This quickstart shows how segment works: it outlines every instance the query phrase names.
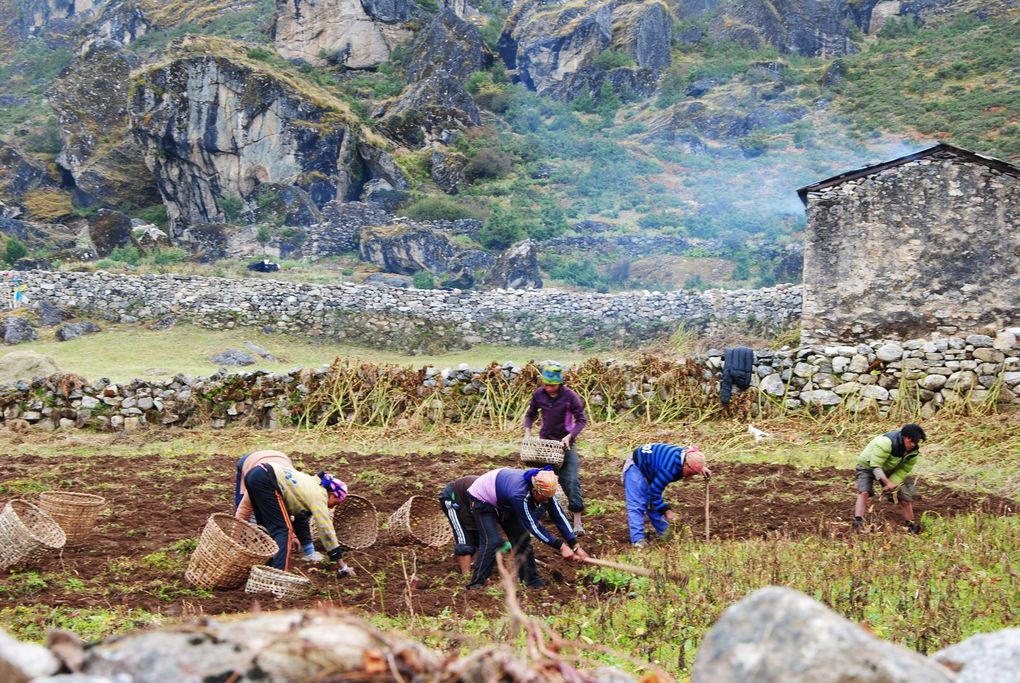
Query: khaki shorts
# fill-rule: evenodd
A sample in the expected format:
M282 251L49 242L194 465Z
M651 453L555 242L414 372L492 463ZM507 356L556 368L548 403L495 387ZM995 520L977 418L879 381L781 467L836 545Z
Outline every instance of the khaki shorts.
M858 491L873 496L876 479L871 468L858 466L855 471ZM900 502L912 502L916 496L916 487L913 477L908 477L904 481L895 491L897 497ZM888 496L892 499L892 493Z

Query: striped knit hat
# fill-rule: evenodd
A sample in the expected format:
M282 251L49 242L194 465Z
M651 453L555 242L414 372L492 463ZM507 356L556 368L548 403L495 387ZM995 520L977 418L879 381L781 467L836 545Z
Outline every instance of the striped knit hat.
M323 471L319 472L320 482L322 486L326 489L328 493L332 494L342 503L347 496L348 490L346 483Z

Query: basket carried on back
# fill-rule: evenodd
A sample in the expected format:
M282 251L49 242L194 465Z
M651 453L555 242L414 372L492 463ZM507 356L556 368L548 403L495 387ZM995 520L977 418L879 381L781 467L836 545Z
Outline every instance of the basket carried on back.
M306 597L312 588L311 582L308 578L264 565L257 565L252 567L245 588L246 593L257 593L268 592L279 598L289 597L294 598Z
M334 529L340 546L347 550L360 550L368 548L374 544L378 536L379 524L375 506L368 499L354 495L348 495L342 503L334 508Z
M94 528L99 515L107 502L102 496L82 493L59 491L47 491L39 495L39 507L58 523L66 535L65 547L72 548L84 544Z
M192 555L185 573L185 578L198 587L210 589L234 589L244 584L252 566L263 564L278 552L278 546L271 536L260 528L252 526L228 514L216 513L210 516L202 532L196 549Z
M0 514L0 571L13 566L35 562L51 552L60 550L65 545L66 537L59 524L39 508L24 500L16 499L7 502Z
M521 443L521 462L527 465L551 465L556 468L561 467L564 459L564 450L562 442L555 440L551 440L535 438L524 438Z
M389 517L387 525L395 540L402 541L412 540L430 547L441 547L453 541L453 534L446 517L435 500L424 496L412 496L396 511Z

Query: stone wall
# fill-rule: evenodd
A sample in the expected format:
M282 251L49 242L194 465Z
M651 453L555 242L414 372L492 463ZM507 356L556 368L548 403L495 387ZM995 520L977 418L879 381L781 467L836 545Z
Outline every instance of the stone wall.
M184 276L127 276L111 274L33 271L24 275L33 299L76 310L85 316L117 321L155 320L170 315L207 328L268 327L276 331L342 340L410 352L427 352L479 343L507 345L608 348L630 346L669 336L681 324L704 333L726 329L772 332L796 324L801 306L799 286L783 285L771 289L693 292L634 292L615 294L584 294L553 290L412 290L351 284L321 285L289 283L258 279L235 280Z
M989 336L908 341L901 345L889 342L799 349L757 350L752 403L758 399L751 413L806 409L818 411L838 408L890 419L916 415L927 418L944 406L992 408L995 404L1020 406L1020 327ZM234 422L269 429L291 425L307 412L312 424L323 418L311 397L326 375L326 368L277 374L260 371L195 378L179 375L171 379L112 383L107 380L83 381L69 374L0 387L0 421L21 420L38 429L91 428L105 430L132 430L144 426L225 426ZM464 364L455 369L379 369L397 374L406 394L395 420L410 415L433 422L456 422L486 413L478 408L493 383L501 383L500 396L514 391L522 403L527 400L530 390L524 368L509 363L491 368L471 368ZM623 364L624 381L573 383L570 373L567 380L595 407L612 406L616 415L656 416L671 391L695 391L702 405L716 400L722 367L722 351L714 350L697 362L686 388L659 383L689 369L682 364L664 366L659 358L650 364ZM897 405L906 411L892 415ZM619 378L611 371L602 376Z
M1020 323L1020 176L1008 173L1006 164L987 165L946 150L807 193L807 242L804 259L803 339L842 341L872 338L908 339L936 332L952 334L991 330Z

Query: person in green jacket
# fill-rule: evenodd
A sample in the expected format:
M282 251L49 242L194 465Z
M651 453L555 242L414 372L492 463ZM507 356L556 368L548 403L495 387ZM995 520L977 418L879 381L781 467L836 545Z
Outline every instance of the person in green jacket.
M913 533L920 533L921 527L914 519L912 503L914 494L913 482L904 483L912 471L919 453L919 443L927 438L924 431L918 424L908 423L898 430L873 438L858 458L855 472L858 492L854 514L853 529L860 529L863 525L863 517L868 497L874 495L874 484L876 480L882 484L882 492L891 494L896 491L906 527Z

